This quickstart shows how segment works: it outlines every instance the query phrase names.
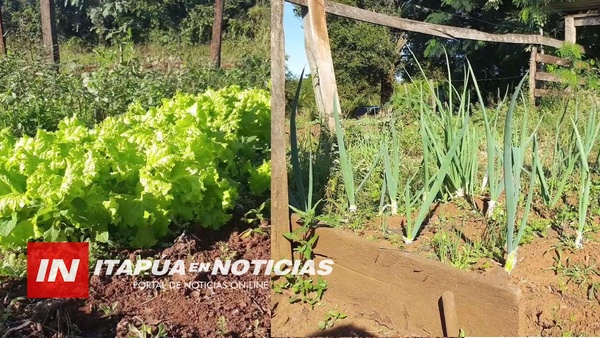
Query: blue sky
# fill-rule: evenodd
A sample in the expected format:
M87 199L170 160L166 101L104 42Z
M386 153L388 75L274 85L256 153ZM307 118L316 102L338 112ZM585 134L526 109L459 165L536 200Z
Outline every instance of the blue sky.
M288 59L286 63L289 71L298 77L305 66L306 68L305 73L309 73L304 44L304 35L302 25L302 21L300 17L295 16L294 11L294 5L286 2L284 9L284 21L285 43L285 52Z

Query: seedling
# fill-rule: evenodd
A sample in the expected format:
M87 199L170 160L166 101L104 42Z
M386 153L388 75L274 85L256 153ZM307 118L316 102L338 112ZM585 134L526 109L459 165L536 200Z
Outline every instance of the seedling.
M334 326L336 321L347 317L347 315L335 310L330 310L325 316L324 320L323 321L319 321L318 325L319 329L323 330L331 328Z
M264 202L257 208L251 209L247 212L245 214L242 218L243 221L249 224L262 224L266 219L264 216L265 209L266 205L266 202Z
M107 318L105 317L110 317L116 314L119 306L119 303L117 302L112 303L114 304L109 305L105 304L101 304L99 307L100 311L104 312L102 317Z
M286 275L284 283L273 283L272 288L274 292L279 294L283 293L283 290L291 290L294 295L289 298L289 303L295 303L299 302L306 303L314 307L322 298L324 293L327 289L327 283L320 276L316 283L310 278L304 275Z
M468 269L479 260L480 254L472 244L468 243L461 245L460 238L456 233L448 232L442 230L442 231L437 232L432 241L432 246L439 260L444 263L449 263L453 266L459 269L464 270Z
M293 232L282 235L287 239L297 244L293 250L301 254L304 259L308 260L312 259L313 255L313 249L318 239L318 234L314 234L309 227L304 226L294 230Z
M224 337L228 334L229 330L228 331L226 317L224 316L220 316L217 322L217 335L220 337Z
M155 328L148 324L142 323L141 327L137 327L133 325L129 325L129 329L128 338L167 338L167 332L166 327L162 322Z
M232 250L228 243L226 242L220 242L218 243L218 247L220 254L220 258L223 260L234 260L238 253L236 251Z

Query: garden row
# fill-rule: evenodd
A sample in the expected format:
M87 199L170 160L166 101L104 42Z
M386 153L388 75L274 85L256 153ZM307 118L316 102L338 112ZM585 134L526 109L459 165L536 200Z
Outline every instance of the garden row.
M198 95L180 94L156 107L146 109L139 103L131 106L125 114L108 117L91 128L76 116L62 119L55 131L40 129L32 136L17 137L9 128L0 133L0 246L6 248L22 248L29 240L72 241L88 240L120 244L133 247L151 247L172 231L179 231L193 222L208 228L218 229L231 218L231 212L237 204L256 206L257 201L264 201L269 191L270 173L270 102L268 93L262 90L243 90L238 85L217 90L210 90Z
M591 215L590 200L595 199L593 182L599 163L597 142L600 131L600 124L595 105L585 98L541 110L533 109L521 93L522 80L512 95L499 99L495 108L486 108L486 102L470 66L465 75L463 88L449 85L447 101L442 102L428 80L411 90L412 96L402 98L406 106L416 107L415 111L396 111L380 118L346 122L346 131L336 110L336 134L333 139L325 132L307 132L297 139L295 116L292 114L292 130L293 208L308 222L344 223L359 227L375 215L385 218L391 215L402 215L402 235L405 246L414 243L427 225L436 205L447 200L464 200L488 219L488 226L503 232L495 250L504 253L498 259L510 273L517 263L517 252L525 234L531 233L530 215L534 206L543 206L547 211L567 207L576 211L574 247L581 248L590 226ZM576 203L572 205L564 200L575 193ZM483 206L474 202L478 199L486 201ZM433 108L430 103L432 95L436 102ZM304 187L308 183L308 194Z

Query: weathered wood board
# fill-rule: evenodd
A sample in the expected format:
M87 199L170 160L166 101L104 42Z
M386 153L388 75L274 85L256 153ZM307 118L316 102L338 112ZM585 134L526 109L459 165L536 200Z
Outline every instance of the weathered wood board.
M358 310L365 312L374 312L388 321L387 325L404 335L433 336L444 336L440 300L445 291L453 292L458 326L465 331L468 336L519 336L522 311L520 304L521 289L509 286L508 276L501 267L486 275L474 272L462 271L445 264L427 259L421 256L399 250L390 245L383 245L338 229L321 228L316 231L320 237L315 249L318 260L328 258L334 260L333 273L325 277L328 287L325 298L344 299L346 304L352 304Z

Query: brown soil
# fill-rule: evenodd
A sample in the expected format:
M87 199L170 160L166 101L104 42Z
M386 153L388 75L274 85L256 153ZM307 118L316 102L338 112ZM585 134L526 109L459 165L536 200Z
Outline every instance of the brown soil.
M168 337L268 337L270 329L270 287L225 288L189 288L169 289L168 281L212 281L214 286L218 282L269 282L269 276L259 275L232 276L212 275L205 273L189 274L169 277L117 276L92 276L90 280L90 297L85 300L26 300L26 281L5 281L0 286L0 310L8 307L10 302L18 297L25 297L14 303L3 328L12 329L5 337L131 337L135 327L139 329L145 324L155 335L163 325ZM218 232L200 230L180 237L168 248L161 250L131 251L118 252L118 257L134 259L138 255L144 258L151 257L167 259L184 259L195 262L212 262L216 259L270 259L270 236L255 233L247 237L240 234L246 227L229 227ZM163 281L166 288L134 288L133 280ZM116 303L116 310L108 316L103 312L102 308Z
M600 268L597 254L600 250L600 234L593 232L585 242L582 250L573 249L566 245L565 236L571 236L574 232L572 225L564 224L560 228L547 230L545 236L535 236L531 242L520 246L518 262L512 274L508 276L501 267L501 263L489 258L482 258L470 268L480 274L503 280L522 291L521 298L522 314L520 329L521 334L531 336L556 336L573 335L600 336ZM312 311L309 305L287 304L288 294L274 296L277 302L272 323L273 330L284 327L289 328L286 335L303 336L384 336L388 337L411 335L429 336L426 332L403 332L392 325L394 318L384 317L368 308L361 310L351 304L352 296L338 292L332 289L325 292L323 299ZM444 203L437 208L415 243L407 246L402 241L402 225L405 219L400 216L388 217L389 235L384 239L381 230L382 219L375 218L358 230L345 229L373 241L391 243L405 251L417 253L431 259L437 259L431 244L432 239L438 231L454 229L462 233L461 243L468 241L480 241L486 232L486 223L480 211L475 210L464 201ZM347 315L345 319L336 321L334 328L328 331L319 330L317 324L333 308ZM556 213L536 205L538 212L530 214L530 222L557 217ZM481 210L484 201L476 200L477 209ZM600 223L600 219L596 217L592 220L595 227ZM386 306L386 299L374 302ZM562 234L555 230L566 229Z

